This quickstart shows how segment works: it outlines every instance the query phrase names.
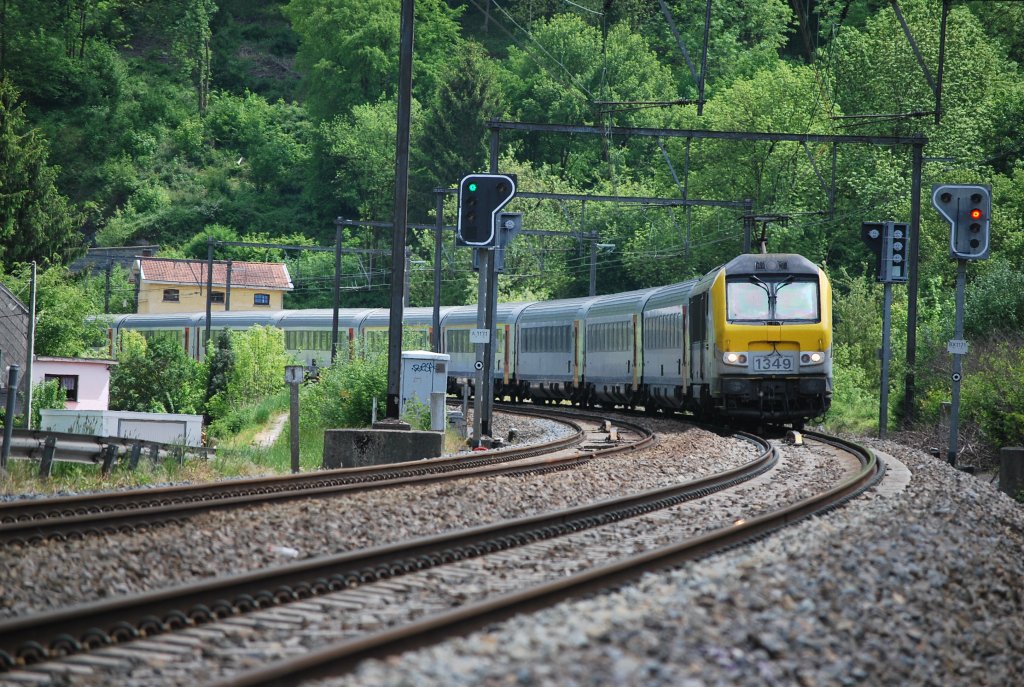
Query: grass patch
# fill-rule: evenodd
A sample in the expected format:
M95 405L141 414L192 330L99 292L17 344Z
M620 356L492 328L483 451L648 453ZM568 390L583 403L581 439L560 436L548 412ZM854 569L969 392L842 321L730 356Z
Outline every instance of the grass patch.
M218 440L218 445L236 446L250 443L257 432L273 418L289 409L289 392L286 388L253 405L234 409L224 417L216 420L210 424L207 431L209 436Z
M130 471L126 464L117 464L107 476L101 475L101 465L54 461L50 479L42 480L38 478L39 462L32 460L13 460L8 463L8 476L0 484L0 493L11 494L64 495L78 492L115 490L127 488L184 483L206 482L218 479L221 475L212 462L188 457L181 465L175 458L167 458L158 463L151 463L144 453L136 469Z
M55 462L50 480L38 479L38 461L10 461L8 478L0 481L0 494L63 494L171 484L211 482L220 479L291 473L290 422L286 421L273 443L266 447L253 445L259 433L290 410L290 394L287 388L251 406L235 409L212 424L207 431L217 452L209 459L186 458L182 465L172 458L155 465L144 454L136 470L130 471L123 456L108 476L102 476L101 465ZM325 430L346 425L354 419L339 416L337 408L349 400L349 390L344 383L322 384L302 388L300 406L299 455L300 470L304 472L318 470L322 466ZM466 440L450 429L445 433L444 452L451 455L466 448ZM430 419L428 414L417 419L425 422Z
M290 422L286 422L280 434L270 447L263 448L240 444L218 450L218 459L230 464L241 463L263 468L263 472L286 473L291 471ZM322 463L324 440L324 428L301 423L301 409L300 412L299 453L301 471L307 471L319 469Z

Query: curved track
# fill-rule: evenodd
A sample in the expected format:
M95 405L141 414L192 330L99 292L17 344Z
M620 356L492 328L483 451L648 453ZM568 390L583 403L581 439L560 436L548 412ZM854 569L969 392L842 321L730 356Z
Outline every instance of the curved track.
M393 545L313 559L252 573L103 602L0 623L0 661L28 665L107 645L160 634L258 610L289 603L427 569L539 542L651 513L723 489L768 470L777 456L765 441L750 437L764 447L757 459L738 469L683 484L561 511ZM223 685L294 684L304 679L346 671L365 658L391 654L443 640L517 613L620 584L645 572L668 567L761 537L794 521L835 508L879 479L884 469L867 449L808 431L807 436L855 454L862 468L827 491L772 512L551 582L437 614L377 634L367 635L229 679Z
M507 472L530 471L569 467L572 463L623 450L640 448L652 441L651 433L638 426L619 423L619 442L608 442L608 422L596 413L564 415L558 420L574 428L571 436L540 444L376 467L320 471L273 477L67 497L0 502L0 543L20 544L106 533L126 532L182 520L200 513L216 509L244 507L275 501L327 496L365 490ZM514 414L560 418L557 412L515 409ZM543 456L533 463L523 462Z
M362 660L375 657L379 658L428 645L475 630L517 614L543 608L570 599L605 590L637 578L644 573L659 570L693 560L766 536L776 530L810 516L824 513L839 506L872 486L884 475L884 467L873 452L854 443L808 431L807 436L854 454L861 463L861 469L829 490L786 507L709 533L650 551L559 580L422 619L404 626L334 645L295 659L287 660L215 683L216 687L247 687L296 684L300 681L335 675L351 670Z
M763 448L757 458L742 467L682 484L573 508L391 545L326 556L238 575L31 616L0 623L0 664L28 664L97 647L156 634L401 575L603 525L675 505L733 485L768 470L776 461L776 453L767 443L748 436ZM557 465L548 460L543 467Z

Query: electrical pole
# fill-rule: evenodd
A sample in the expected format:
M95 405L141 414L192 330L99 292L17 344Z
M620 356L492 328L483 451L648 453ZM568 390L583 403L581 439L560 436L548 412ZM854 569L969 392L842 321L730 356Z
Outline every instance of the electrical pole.
M752 245L752 234L754 226L753 203L753 199L744 199L743 230L744 234L743 243L743 253L748 255L751 251Z
M108 258L108 263L105 272L105 283L104 306L104 313L109 315L110 311L111 274L113 262L113 258Z
M589 289L588 294L592 297L596 296L596 287L597 245L596 236L590 242L590 260Z
M440 352L441 346L440 310L442 274L442 236L444 225L444 189L435 189L436 210L434 236L434 284L432 327L433 333L431 342L432 352Z
M206 311L205 334L205 340L201 343L200 350L201 355L205 355L206 348L211 336L212 312L212 295L213 273L214 243L213 239L208 239L207 276Z
M230 301L231 293L232 273L233 261L229 260L228 259L226 267L226 283L224 309L226 312L230 311Z
M26 417L25 425L26 429L32 429L32 372L34 353L34 344L36 325L37 293L37 263L33 260L31 267L30 305L27 338L27 349L25 377L28 381L26 394L27 400L25 417Z
M405 280L405 253L407 225L408 179L410 133L411 90L414 37L414 0L402 0L400 27L400 47L395 174L394 228L392 240L392 263L391 308L389 324L388 363L388 382L385 420L389 426L401 425L408 428L400 419L402 325L404 311L403 292Z
M403 303L406 308L411 307L410 298L410 285L411 263L411 258L412 252L411 247L405 245L403 292Z
M334 266L334 282L332 298L332 323L331 346L331 365L335 363L337 357L338 349L339 310L340 300L340 285L342 242L342 227L340 217L336 221L336 232Z

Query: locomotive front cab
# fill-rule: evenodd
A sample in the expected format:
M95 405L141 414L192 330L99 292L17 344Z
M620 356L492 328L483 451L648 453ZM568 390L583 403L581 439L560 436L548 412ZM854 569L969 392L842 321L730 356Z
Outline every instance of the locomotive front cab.
M778 254L774 255L742 255L725 266L724 274L711 289L715 301L718 409L728 415L770 421L799 423L824 413L830 405L832 392L832 356L831 287L824 273L809 261L799 255Z

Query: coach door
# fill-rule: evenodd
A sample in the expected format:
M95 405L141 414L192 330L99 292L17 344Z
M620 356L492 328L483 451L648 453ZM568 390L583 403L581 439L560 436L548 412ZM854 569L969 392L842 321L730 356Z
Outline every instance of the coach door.
M703 292L690 299L689 308L690 358L690 384L705 384L705 375L707 344L707 293Z

